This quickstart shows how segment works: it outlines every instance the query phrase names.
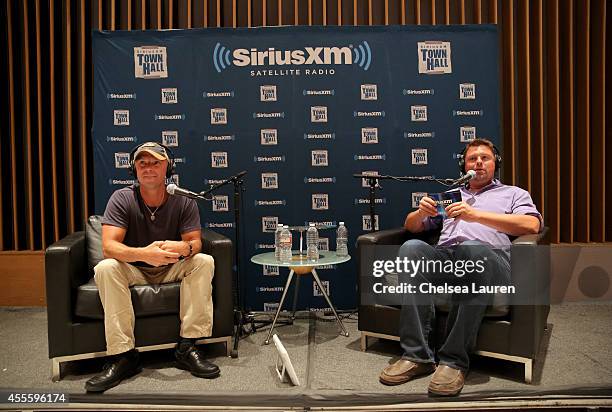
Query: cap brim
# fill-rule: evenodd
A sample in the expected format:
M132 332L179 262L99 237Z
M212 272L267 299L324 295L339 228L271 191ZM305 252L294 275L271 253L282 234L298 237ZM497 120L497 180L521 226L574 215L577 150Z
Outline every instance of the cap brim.
M167 160L167 157L150 149L144 148L140 150L139 150L135 157L135 159L139 159L138 158L142 153L146 152L150 154L154 157L159 160Z

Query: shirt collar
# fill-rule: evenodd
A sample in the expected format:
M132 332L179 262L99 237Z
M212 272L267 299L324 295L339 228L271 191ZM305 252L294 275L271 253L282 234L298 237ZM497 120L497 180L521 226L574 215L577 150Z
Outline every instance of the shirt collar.
M477 195L484 192L492 189L495 188L503 186L503 185L499 180L494 178L488 185L482 188L476 192L474 193L469 190L468 185L468 184L463 185L461 188L462 191L471 195Z

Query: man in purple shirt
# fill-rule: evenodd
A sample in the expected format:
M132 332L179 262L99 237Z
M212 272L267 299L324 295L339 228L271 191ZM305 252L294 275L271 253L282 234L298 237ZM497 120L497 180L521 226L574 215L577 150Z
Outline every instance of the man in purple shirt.
M434 200L426 196L421 199L418 209L408 214L404 224L405 228L414 233L436 229L442 226L440 239L435 247L419 240L409 240L400 247L399 256L405 259L449 262L468 261L486 262L484 272L479 274L478 283L485 286L498 283L509 284L510 266L508 249L511 242L509 237L537 233L542 229L542 217L534 205L529 193L517 187L504 184L493 178L501 160L494 145L487 139L475 139L466 146L460 165L464 173L471 169L476 173L466 186L460 189L462 201L450 204L445 209L446 219L439 215ZM428 343L435 314L433 296L425 294L418 296L408 293L404 297L400 319L400 344L404 352L401 359L385 368L380 375L380 382L391 386L404 383L417 376L429 374L435 371L428 387L429 392L436 395L454 396L461 392L469 366L469 354L476 342L477 334L487 306L493 298L493 294L472 295L452 294L446 329L446 338L438 352L439 363L436 368L434 354ZM459 273L444 275L423 270L413 275L409 281L434 283L438 282L461 283Z

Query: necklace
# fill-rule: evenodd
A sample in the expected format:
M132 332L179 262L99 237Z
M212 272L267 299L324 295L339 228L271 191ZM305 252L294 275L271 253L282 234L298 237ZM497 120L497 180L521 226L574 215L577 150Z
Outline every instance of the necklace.
M146 208L150 214L150 220L153 221L156 219L155 214L159 208L160 208L163 203L163 198L165 195L165 193L162 193L162 202L156 207L154 211L151 211L151 210L144 200L143 198L143 202Z

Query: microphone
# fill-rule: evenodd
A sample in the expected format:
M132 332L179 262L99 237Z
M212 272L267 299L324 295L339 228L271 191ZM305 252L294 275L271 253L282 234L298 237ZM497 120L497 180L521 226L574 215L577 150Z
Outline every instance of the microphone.
M473 179L476 175L476 172L473 170L468 170L465 175L458 179L453 182L453 185L461 185L466 183Z
M181 188L176 185L172 183L167 185L166 190L170 195L174 195L183 196L193 199L200 199L201 195L197 193Z
M202 195L205 196L219 188L231 182L232 181L237 180L241 178L248 173L246 172L248 171L241 171L241 172L222 181L221 182L211 186L208 190L202 192Z

